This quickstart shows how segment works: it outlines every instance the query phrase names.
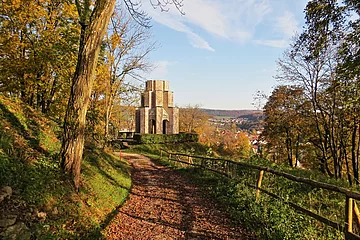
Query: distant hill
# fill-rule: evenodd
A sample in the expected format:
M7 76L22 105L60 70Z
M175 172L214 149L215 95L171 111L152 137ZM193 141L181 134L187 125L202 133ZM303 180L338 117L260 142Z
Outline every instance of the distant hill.
M236 118L240 117L249 118L255 117L263 115L263 111L259 110L229 110L211 109L202 109L204 112L212 116L217 117L222 117L226 118L227 117Z

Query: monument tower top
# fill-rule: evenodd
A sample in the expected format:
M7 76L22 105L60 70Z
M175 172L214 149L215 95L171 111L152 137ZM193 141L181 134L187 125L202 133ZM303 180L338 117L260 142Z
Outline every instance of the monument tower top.
M169 91L169 82L162 80L148 80L146 83L146 87L145 91L141 94L141 107L138 108L136 112L136 132L142 134L175 134L179 133L179 109L174 107L174 101L173 92Z

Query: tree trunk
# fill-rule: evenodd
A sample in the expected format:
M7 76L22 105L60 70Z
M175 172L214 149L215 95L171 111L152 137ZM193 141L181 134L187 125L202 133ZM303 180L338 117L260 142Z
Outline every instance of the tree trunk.
M293 152L292 147L292 142L289 131L290 130L286 129L286 146L288 162L290 167L293 167L292 150Z
M105 130L104 139L105 137L104 142L104 147L107 146L108 146L109 142L109 125L111 112L110 105L109 103L107 107L106 105L105 121Z
M116 0L97 0L88 24L82 22L80 44L76 69L74 76L72 80L72 85L64 122L64 134L62 142L62 146L60 151L61 157L61 165L64 171L73 177L74 185L77 191L80 185L80 172L85 136L84 137L85 129L86 114L93 84L93 74L97 60L100 46L115 5Z
M105 131L104 138L105 142L104 143L104 147L107 146L108 146L110 140L109 137L109 126L110 118L112 114L112 110L115 96L113 92L113 89L111 89L108 95L108 100L106 101L106 105L105 122ZM112 86L114 85L110 84L110 88L114 87Z
M353 123L354 124L352 134L351 143L352 141L351 148L352 164L354 179L355 179L355 183L358 184L359 180L358 168L356 152L356 148L357 142L356 144L357 130L357 122L355 117Z
M298 163L300 163L299 159L300 157L300 148L299 150L300 144L300 133L299 135L298 133L297 138L295 146L295 167L298 167Z

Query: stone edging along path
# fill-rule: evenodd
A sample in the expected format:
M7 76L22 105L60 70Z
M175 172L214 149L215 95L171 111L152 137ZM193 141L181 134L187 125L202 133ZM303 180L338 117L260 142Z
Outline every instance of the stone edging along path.
M122 157L129 162L132 168L132 176L133 184L129 199L106 228L105 231L108 239L157 239L161 240L170 239L255 239L254 235L245 230L240 226L234 226L231 221L224 213L220 211L209 197L196 186L179 173L166 167L156 164L148 158L138 154L127 153L123 153Z

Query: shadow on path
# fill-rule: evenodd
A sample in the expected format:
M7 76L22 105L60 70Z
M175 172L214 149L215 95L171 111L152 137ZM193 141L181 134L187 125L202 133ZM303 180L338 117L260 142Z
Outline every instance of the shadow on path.
M242 228L238 226L233 226L230 220L220 211L215 206L211 200L192 183L179 173L175 171L156 164L149 159L140 155L132 154L124 154L124 158L129 162L132 167L132 174L133 184L129 200L119 210L117 214L105 229L107 239L219 239L254 239L254 237Z

